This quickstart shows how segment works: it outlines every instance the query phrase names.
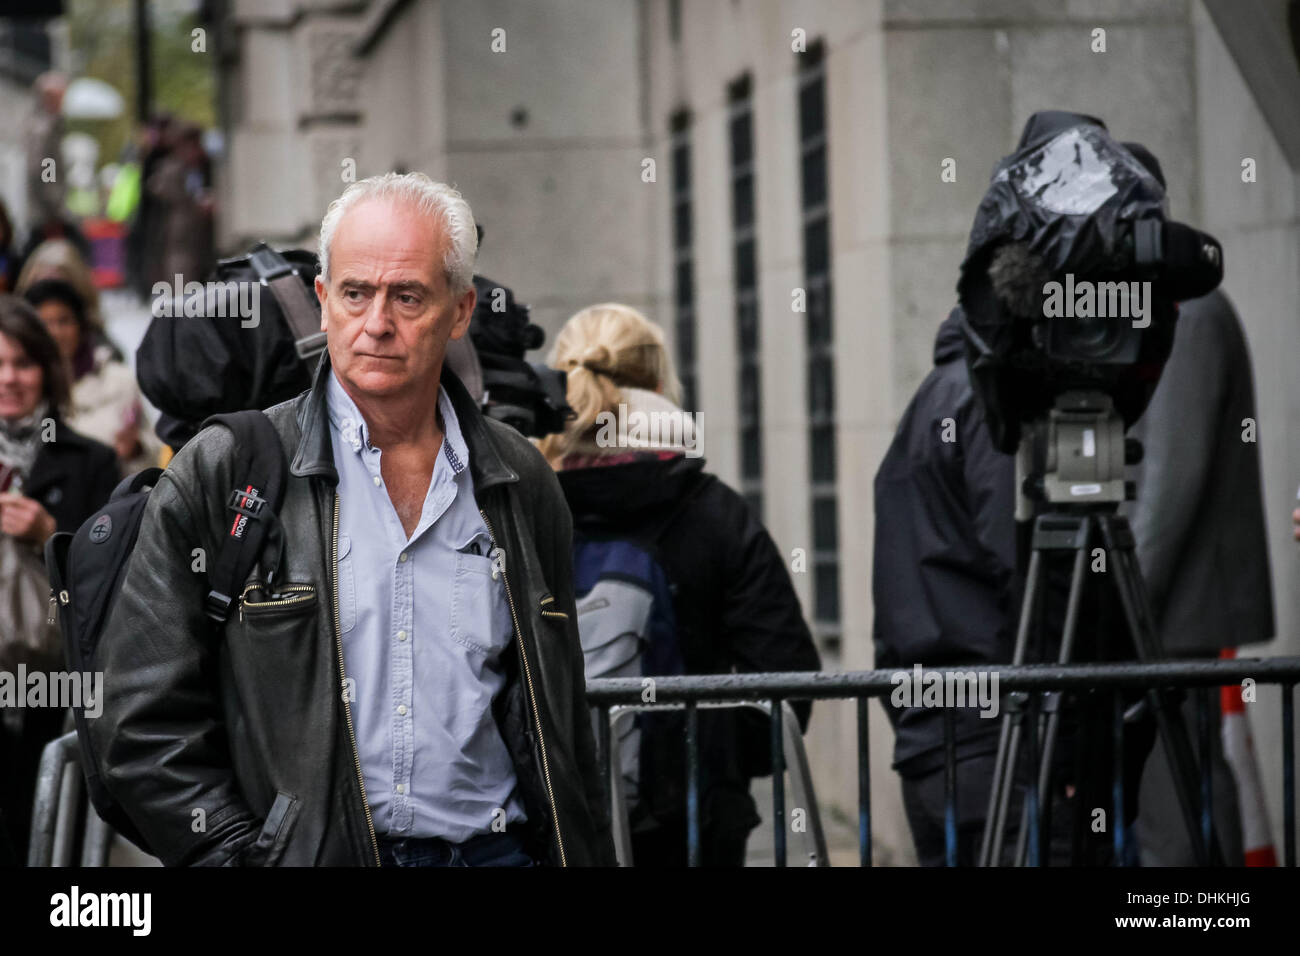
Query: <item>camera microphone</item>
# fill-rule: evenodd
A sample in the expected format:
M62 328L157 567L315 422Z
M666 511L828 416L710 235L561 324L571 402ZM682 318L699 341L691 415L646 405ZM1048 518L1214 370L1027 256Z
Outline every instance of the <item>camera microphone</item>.
M1031 250L1027 242L1011 241L998 246L989 260L988 275L994 295L1009 317L1034 319L1042 317L1043 290L1045 284L1053 277L1043 259Z

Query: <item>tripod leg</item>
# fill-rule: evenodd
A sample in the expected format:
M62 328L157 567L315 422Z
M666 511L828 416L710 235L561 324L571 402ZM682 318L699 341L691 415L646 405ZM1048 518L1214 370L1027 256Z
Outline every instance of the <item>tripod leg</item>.
M988 807L978 860L979 866L997 866L1010 795L1010 780L1014 779L1015 766L1019 745L1021 715L1015 711L1004 716L1001 726ZM1022 664L1027 651L1029 633L1033 622L1042 572L1042 553L1036 550L1031 554L1012 661L1013 667Z
M1152 687L1145 694L1156 718L1158 731L1164 745L1192 849L1199 865L1222 865L1222 857L1213 832L1208 845L1203 839L1198 810L1193 796L1196 786L1196 763L1182 712L1166 691ZM1115 582L1139 662L1148 662L1160 659L1160 643L1154 628L1144 584L1134 555L1132 534L1126 522L1115 516L1106 516L1103 522L1108 547L1112 552L1117 573ZM1115 822L1122 827L1124 820Z
M1084 585L1084 578L1091 533L1090 523L1074 557L1065 621L1058 656L1058 663L1064 665L1072 660ZM1042 753L1039 764L1038 795L1040 803L1049 800L1055 745L1060 723L1060 703L1063 692L1053 692L1055 703L1048 712L1046 726L1043 734ZM1026 804L1022 813L1022 827L1017 839L1015 859L1017 865L1023 865L1029 824L1029 808Z

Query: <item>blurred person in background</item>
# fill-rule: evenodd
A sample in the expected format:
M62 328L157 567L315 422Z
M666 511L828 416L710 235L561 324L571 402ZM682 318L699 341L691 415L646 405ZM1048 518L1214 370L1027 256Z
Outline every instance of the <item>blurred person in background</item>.
M69 396L58 346L32 308L17 297L0 294L0 534L18 545L23 560L42 563L44 542L56 531L74 531L106 501L119 478L114 452L68 427L63 416ZM18 860L25 859L36 775L41 749L63 729L64 711L48 708L3 708L0 738L0 808L11 853ZM21 649L44 642L15 632L45 623L10 619L21 602L7 600L0 612L0 658L7 670ZM44 666L60 666L62 647L43 648ZM48 583L36 605L43 604Z
M163 246L161 234L162 204L145 186L171 148L173 118L165 112L152 116L150 121L139 129L134 149L138 157L138 181L135 186L138 196L134 203L127 245L129 285L144 299L150 298L153 281L162 273L161 259Z
M43 242L32 251L22 266L15 289L16 294L22 295L32 284L43 279L56 278L67 282L75 288L84 303L88 322L97 336L103 337L107 343L99 293L86 258L72 242L62 239L54 239ZM118 360L124 358L119 350L108 342Z
M1181 304L1173 348L1150 404L1128 433L1142 442L1145 456L1132 470L1138 497L1128 505L1139 560L1164 655L1172 659L1216 659L1226 649L1273 640L1275 627L1258 447L1249 434L1256 416L1251 359L1242 324L1226 294L1219 290ZM1143 776L1137 830L1144 866L1190 866L1196 863L1178 807L1176 791L1163 753L1153 753ZM1245 858L1237 783L1226 759L1221 732L1220 693L1207 693L1215 829L1228 866L1241 866ZM1189 728L1197 728L1196 689L1189 693L1183 709Z
M27 288L23 296L37 311L58 346L72 394L66 422L77 431L113 448L118 456L124 475L156 463L161 446L144 417L140 393L134 374L126 363L117 358L104 336L89 323L84 300L73 285L61 279L41 279Z
M38 77L33 85L33 107L27 118L24 130L26 153L26 178L29 220L32 231L44 237L49 223L62 221L67 185L60 144L65 131L61 108L68 80L62 73L48 72Z
M89 246L80 232L67 216L65 209L68 185L68 170L62 154L62 141L65 131L61 109L68 78L61 73L49 72L38 77L33 86L34 105L26 120L23 133L25 149L25 176L29 231L24 251L29 254L37 246L49 239L66 238L85 254Z
M567 400L577 413L564 432L542 438L540 448L556 472L574 519L575 589L587 677L815 670L821 665L781 552L740 495L704 470L694 418L677 405L680 388L660 328L627 305L605 304L584 309L570 318L558 335L549 363L567 374ZM748 833L761 822L749 791L751 778L771 773L768 718L750 710L724 709L700 713L702 863L715 866L743 866ZM639 778L635 804L629 806L633 861L636 866L684 866L687 862L686 780L679 715L639 720L639 767L624 761L624 775ZM660 422L682 422L677 435L664 428L657 443L610 442L599 426L621 412L629 418L660 414ZM802 729L807 729L811 702L793 703ZM630 592L628 582L640 582L645 587Z
M14 244L15 236L12 220L6 204L0 199L0 293L13 292L16 286L21 261Z
M161 161L145 182L145 189L159 204L158 223L162 252L159 264L161 272L152 279L170 284L178 274L183 282L203 280L212 264L211 232L213 201L206 183L206 155L203 149L201 128L187 122L176 129L174 147Z

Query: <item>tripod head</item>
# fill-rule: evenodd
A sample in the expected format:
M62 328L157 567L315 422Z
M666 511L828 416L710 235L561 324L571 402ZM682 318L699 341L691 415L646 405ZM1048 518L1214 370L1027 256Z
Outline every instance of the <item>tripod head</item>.
M1136 439L1124 437L1125 424L1110 395L1100 390L1065 391L1056 397L1046 416L1025 424L1016 459L1017 500L1016 521L1027 521L1043 511L1089 511L1112 512L1135 495L1133 485L1124 478L1125 465L1141 461L1142 447Z

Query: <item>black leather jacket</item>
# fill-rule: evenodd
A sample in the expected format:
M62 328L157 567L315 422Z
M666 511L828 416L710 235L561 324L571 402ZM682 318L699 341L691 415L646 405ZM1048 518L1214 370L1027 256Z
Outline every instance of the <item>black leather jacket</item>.
M281 600L244 601L221 630L204 615L205 580L197 549L210 558L230 519L224 503L237 477L231 474L232 434L223 427L208 427L178 453L151 494L138 540L100 646L97 667L105 672L104 713L89 725L107 786L166 865L376 865L378 854L345 697L336 590L338 503L325 391L329 365L325 356L310 390L267 411L291 458L281 515L287 542L275 581ZM572 589L571 520L554 474L534 447L516 431L482 415L452 372L442 374L465 437L476 498L497 546L504 550L505 578L515 625L514 652L501 656L507 679L492 708L513 761L529 822L526 839L535 858L553 865L614 865L607 799L595 756ZM248 581L264 580L266 568L258 567Z

